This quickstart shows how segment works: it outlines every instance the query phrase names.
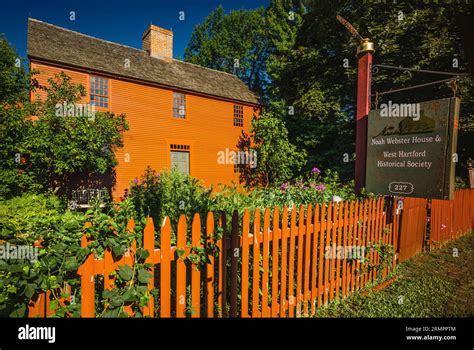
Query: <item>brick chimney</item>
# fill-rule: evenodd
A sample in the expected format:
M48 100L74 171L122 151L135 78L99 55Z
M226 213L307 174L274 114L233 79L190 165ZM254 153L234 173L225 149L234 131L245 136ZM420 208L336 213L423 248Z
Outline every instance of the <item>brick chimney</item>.
M169 61L172 61L173 55L173 32L159 27L154 25L150 25L145 31L142 37L142 46L144 50L148 52L150 56L162 59Z

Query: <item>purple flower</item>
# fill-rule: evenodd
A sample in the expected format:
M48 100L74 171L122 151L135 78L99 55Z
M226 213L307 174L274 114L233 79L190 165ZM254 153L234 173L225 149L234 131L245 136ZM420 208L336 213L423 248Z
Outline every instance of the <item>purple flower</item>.
M316 174L314 173L319 174L322 172L317 168L317 167L313 167L311 171L311 173Z
M287 182L285 182L281 184L280 188L281 190L285 190L289 187L289 183Z
M139 182L137 178L136 177L133 181L134 184L138 184L138 182Z
M318 185L314 188L318 191L322 191L321 192L325 191L325 189L326 189L324 184L320 184Z

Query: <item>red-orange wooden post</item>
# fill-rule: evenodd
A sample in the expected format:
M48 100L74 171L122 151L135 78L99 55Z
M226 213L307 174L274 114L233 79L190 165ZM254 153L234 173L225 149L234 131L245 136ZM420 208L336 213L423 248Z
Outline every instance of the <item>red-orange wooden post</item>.
M278 290L279 280L278 276L279 268L278 260L280 231L279 226L279 208L275 206L273 214L272 237L272 289L271 294L272 298L271 309L271 317L278 317Z
M94 294L95 290L94 269L94 254L95 253L91 252L83 264L80 268L81 282L81 317L94 317L95 315L94 302L95 298ZM89 243L85 234L81 238L81 247L86 247Z
M344 224L343 217L344 203L338 203L338 214L337 237L337 247L342 247L343 225ZM336 251L336 255L332 258L336 260L335 277L335 299L339 298L339 290L341 286L341 258ZM339 249L341 248L336 248Z
M371 82L372 59L372 55L374 51L374 44L368 39L364 39L357 49L358 67L357 103L356 118L356 154L355 177L356 192L360 192L361 188L365 187L366 148L367 136L367 117L370 110Z
M161 229L161 243L160 247L161 259L160 284L160 316L164 318L169 318L171 315L170 299L171 281L171 266L170 262L171 238L171 226L169 217L165 217Z
M45 303L46 293L42 292L41 292L31 299L28 305L28 316L29 318L40 317L45 317Z
M207 308L207 317L211 318L214 317L214 285L215 281L214 276L214 253L209 254L209 262L206 266L206 290L207 302L206 300ZM212 245L215 244L214 235L214 217L213 212L208 212L206 222L206 234L208 243Z
M191 277L191 301L192 313L191 317L195 318L199 318L201 314L200 312L201 304L200 306L201 292L201 271L199 265L193 264L192 268ZM195 213L193 218L192 225L192 231L191 235L192 243L192 247L202 248L201 239L201 221L199 213Z
M123 264L129 265L132 269L135 264L137 245L136 239L135 241L134 239L131 243L130 247L128 249L125 253L122 260ZM134 219L130 219L128 222L126 227L128 234L132 234L135 227ZM134 312L131 305L124 305L123 310L127 315L132 316L133 316Z
M219 227L223 229L222 238L218 241L219 255L219 276L218 293L219 317L226 317L227 315L227 256L227 222L225 214L221 212L219 220Z
M288 225L288 207L284 206L282 215L281 246L282 244L281 253L282 259L281 266L281 282L280 305L280 317L285 317L287 308L287 287L286 289L287 281L287 245L289 232Z
M270 317L270 308L268 304L269 286L269 242L270 220L270 209L266 207L264 214L263 239L263 263L262 286L262 317Z
M320 236L320 213L319 215L320 205L317 203L314 209L313 234L312 258L311 271L312 275L311 276L311 297L312 308L311 310L313 316L316 312L317 292L317 265L318 243L318 239Z
M290 228L290 241L288 269L288 291L289 317L294 317L295 311L296 301L294 285L295 261L295 238L297 233L296 218L296 206L294 206L291 211Z
M250 215L249 210L245 209L243 217L242 226L242 257L241 290L241 316L244 318L249 317L248 307L249 295L249 235Z
M260 226L260 211L257 207L254 212L253 245L253 269L252 292L252 317L258 317L262 314L259 309L260 301L259 291L260 289Z
M344 204L343 235L343 241L342 245L344 248L344 252L342 266L342 298L345 298L347 290L347 278L348 274L347 267L346 253L346 249L348 249L348 229L349 231L348 224L348 217L349 203L347 200Z
M355 225L357 241L359 246L364 248L363 260L360 256L357 260L356 265L355 286L355 290L361 289L362 282L362 278L363 262L365 259L366 254L365 249L365 242L363 238L364 236L362 231L363 225L362 227L363 218L362 213L362 209L365 202L361 200L357 200L356 204Z
M321 206L321 221L320 228L319 251L318 274L318 307L322 306L323 290L323 280L324 266L326 259L324 259L325 243L325 232L328 233L325 231L326 227L326 204L323 203Z
M313 229L312 224L313 217L312 216L312 206L313 205L309 204L307 209L306 228L306 233L304 248L304 264L303 266L304 270L303 291L304 315L307 316L309 315L310 291L309 283L310 281L310 273L311 251L311 233Z
M327 208L327 216L325 228L326 230L326 241L325 250L331 247L331 234L332 224L333 216L332 218L333 203L328 203ZM329 275L329 265L330 261L329 256L325 256L324 263L324 302L325 306L328 302L329 290L329 282L330 284Z
M111 274L115 269L115 263L113 257L112 250L109 248L107 248L104 253L104 285L104 289L113 289L114 283L115 283L115 279Z
M296 295L296 313L297 317L301 316L302 312L303 292L302 286L303 280L303 259L304 243L305 225L304 221L305 217L305 209L303 205L300 205L299 210L298 236L298 240L297 242L298 246L297 251L297 273L296 280L297 284Z
M349 210L349 235L348 246L354 247L358 245L358 242L356 242L355 231L355 226L356 224L354 220L355 214L354 206L355 202L351 200ZM355 264L352 258L347 267L348 271L347 293L354 291L354 278Z
M154 287L154 267L153 263L154 257L154 224L152 218L148 216L146 225L144 229L143 245L145 250L149 251L149 255L146 259L146 263L152 265L148 268L151 275L150 279L148 283L148 287L149 293ZM154 297L150 293L148 304L144 308L144 313L143 311L144 316L154 317Z
M179 258L177 258L176 267L176 315L178 318L182 318L186 317L186 267L184 258L185 256L183 255ZM186 217L183 213L179 218L177 232L177 249L182 252L184 252L186 248L186 238L187 228Z
M333 214L331 222L331 229L332 227L331 234L331 255L329 271L329 285L328 283L329 291L329 302L333 301L334 297L335 285L335 277L337 249L337 240L338 228L339 224L338 215L340 208L339 202L332 203L332 214Z
M239 218L238 211L235 209L232 218L231 244L231 264L230 297L230 317L236 318L238 313L237 307L238 297L238 264L240 255L239 240Z

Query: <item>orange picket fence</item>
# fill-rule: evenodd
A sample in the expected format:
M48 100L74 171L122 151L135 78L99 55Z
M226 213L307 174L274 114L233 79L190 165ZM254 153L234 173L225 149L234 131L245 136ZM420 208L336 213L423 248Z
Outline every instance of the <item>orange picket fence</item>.
M396 264L422 251L426 242L437 244L471 231L474 223L474 190L457 191L454 201L432 201L430 239L426 241L427 199L405 198L403 209L394 202L380 197L376 199L302 206L294 208L255 210L252 214L246 209L241 218L236 211L230 219L221 214L216 219L213 213L208 213L204 224L197 213L189 224L185 216L181 216L174 231L168 217L163 220L158 241L152 219L148 218L143 233L143 248L151 252L146 261L153 267L149 270L153 276L148 285L149 290L158 289L158 298L151 298L142 311L144 316L157 317L289 317L313 315L318 307L380 282L395 268ZM91 253L78 272L81 276L81 317L94 317L99 285L96 285L96 277L103 276L103 288L113 288L114 279L109 275L124 263L133 267L137 245L135 241L129 251L119 260L115 261L111 251L106 251L102 259L97 259ZM48 298L43 294L41 299L31 303L29 317L48 317L52 313L48 308ZM201 247L216 246L205 263L194 263L190 258ZM131 220L128 227L133 230L134 224ZM83 246L89 243L84 235ZM132 315L131 307L124 310ZM447 225L443 229L435 225Z
M251 214L247 209L241 219L235 211L230 225L226 225L226 217L222 214L215 229L214 213L208 213L204 233L202 228L200 215L196 214L188 231L185 215L180 217L176 232L172 232L170 220L166 217L161 229L159 249L155 248L155 234L152 219L148 218L143 234L143 248L152 252L147 260L153 267L151 272L157 279L149 281L149 289L159 288L159 298L155 301L152 297L143 311L143 316L178 317L278 317L312 315L317 307L366 286L377 278L386 276L394 267L396 262L395 255L390 256L388 262L384 253L389 244L396 246L399 216L395 213L388 224L383 197L373 200L333 203L289 209L267 209L262 213L258 210ZM135 242L129 252L119 260L114 261L111 251L106 251L102 259L95 259L91 253L80 269L81 281L81 317L94 317L97 288L94 281L99 274L103 276L104 288L112 288L113 280L109 275L122 264L134 265ZM193 253L191 248L206 245L214 240L218 231L222 232L222 237L214 242L218 248L205 265L194 265L186 261L186 257ZM35 315L33 306L30 310L30 316ZM185 251L179 258L177 250ZM84 235L83 246L88 243ZM133 229L133 220L128 226ZM172 237L176 244L171 246Z
M431 248L436 248L443 245L452 239L459 237L472 231L474 226L474 189L464 189L455 192L454 200L432 200L431 205L431 217L429 243Z
M401 220L399 236L399 262L405 261L422 252L425 243L427 219L427 206L428 200L421 198L414 198L406 197L403 201L402 215Z

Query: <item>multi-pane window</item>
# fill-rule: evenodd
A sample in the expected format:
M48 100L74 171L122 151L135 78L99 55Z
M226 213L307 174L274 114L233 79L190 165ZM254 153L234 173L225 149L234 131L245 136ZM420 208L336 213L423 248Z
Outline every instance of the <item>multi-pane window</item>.
M95 76L90 76L90 102L92 106L108 108L109 102L108 79Z
M179 119L186 119L186 96L183 94L178 93L174 93L173 96L173 117Z
M234 105L234 126L243 127L244 118L243 113L243 106L239 105Z
M190 171L190 149L189 145L170 144L170 150L171 162L171 168L175 168L178 172L189 175Z

